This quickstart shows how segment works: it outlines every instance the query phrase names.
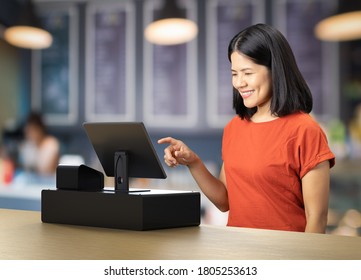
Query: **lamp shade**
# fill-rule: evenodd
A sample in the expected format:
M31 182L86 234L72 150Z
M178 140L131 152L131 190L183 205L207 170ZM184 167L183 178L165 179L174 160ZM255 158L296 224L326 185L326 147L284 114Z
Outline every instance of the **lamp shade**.
M4 32L4 38L8 43L21 48L40 49L49 47L52 43L52 37L50 33L46 30L42 29L38 18L36 17L34 7L31 1L26 1L21 10L19 14L19 17L15 24L11 26L6 28Z
M49 32L39 28L28 26L14 26L6 29L4 33L4 38L8 43L21 48L40 49L46 48L52 45L52 37Z
M344 13L332 16L323 20L316 25L315 29L315 33L316 37L322 40L329 41L343 41L361 39L361 9L360 11L356 11Z
M320 21L315 27L314 32L316 37L322 40L327 41L345 41L361 39L361 0L348 0L346 1L338 1L337 9L333 14L326 18Z
M154 44L165 45L172 45L185 43L192 40L197 36L198 32L198 28L195 22L186 18L185 16L185 12L177 6L176 0L164 0L165 3L156 20L148 25L145 30L144 33L145 38L150 42Z

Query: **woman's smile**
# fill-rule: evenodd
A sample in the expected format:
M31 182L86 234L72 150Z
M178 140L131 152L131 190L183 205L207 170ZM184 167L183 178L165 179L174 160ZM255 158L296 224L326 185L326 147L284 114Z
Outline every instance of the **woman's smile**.
M248 90L246 91L240 91L240 93L243 99L244 98L245 99L251 96L254 91L255 90Z

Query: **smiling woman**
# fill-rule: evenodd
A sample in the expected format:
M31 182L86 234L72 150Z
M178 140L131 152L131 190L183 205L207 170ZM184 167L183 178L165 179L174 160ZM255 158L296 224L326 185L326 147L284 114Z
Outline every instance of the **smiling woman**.
M244 107L251 108L258 107L256 114L252 118L254 122L256 118L264 121L276 118L273 114L269 112L272 93L272 83L270 70L265 66L257 64L248 57L238 52L234 52L231 54L232 70L232 83L234 88L238 91L242 98L244 103Z
M259 24L246 29L236 35L229 44L228 57L232 65L239 64L243 68L247 68L247 64L260 69L264 66L270 73L271 77L271 81L267 78L265 84L271 82L272 94L270 106L270 111L271 115L281 117L299 111L310 113L313 105L312 95L298 67L293 53L285 37L277 30L269 25ZM238 92L240 90L234 86L234 94L233 105L236 112L241 118L250 119L256 112L260 114L255 105L253 108L246 106ZM241 62L239 56L243 57Z
M229 211L228 226L324 233L326 228L330 177L330 168L335 164L335 157L329 148L325 134L315 120L308 114L312 109L312 95L297 66L292 50L283 35L273 27L263 24L258 24L249 27L239 33L231 40L228 50L228 56L231 63L233 91L233 106L237 115L224 128L222 151L223 164L218 178L211 175L198 155L181 141L170 137L160 139L157 143L170 145L165 149L164 160L168 166L175 167L180 164L186 165L204 194L222 211Z

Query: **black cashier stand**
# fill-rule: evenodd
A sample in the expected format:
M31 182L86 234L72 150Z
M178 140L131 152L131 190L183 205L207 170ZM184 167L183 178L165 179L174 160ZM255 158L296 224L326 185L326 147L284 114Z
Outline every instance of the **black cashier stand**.
M58 165L56 175L56 189L42 190L41 199L41 222L134 230L148 230L190 226L198 226L200 222L200 193L191 191L178 191L147 189L129 189L129 177L146 178L154 178L165 179L166 175L157 155L147 132L142 122L107 122L91 123L84 123L85 130L107 176L116 178L114 189L104 189L104 177L103 173L85 165L76 166Z

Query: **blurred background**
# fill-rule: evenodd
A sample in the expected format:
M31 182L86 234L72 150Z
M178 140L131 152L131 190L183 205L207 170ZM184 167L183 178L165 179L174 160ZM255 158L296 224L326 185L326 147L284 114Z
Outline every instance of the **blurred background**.
M179 137L201 156L212 173L218 175L221 164L222 127L233 117L230 66L227 57L227 47L231 38L242 29L252 24L262 22L274 25L285 35L294 51L300 69L313 92L314 100L313 116L320 122L326 133L331 147L336 156L336 165L331 172L331 188L328 233L342 235L361 236L361 4L358 0L171 0L93 0L0 0L0 208L40 210L40 191L44 188L55 188L55 167L60 163L77 165L83 163L102 171L102 167L81 124L90 121L144 121L158 155L162 160L164 147L156 144L157 139L167 136ZM130 187L139 187L184 190L197 190L196 184L185 167L171 169L164 166L168 177L164 179L132 179ZM202 197L203 223L225 225L227 215L215 209L206 198ZM175 17L185 19L188 30L184 32L172 23L167 21L165 34L153 30L162 24L156 20ZM27 27L19 36L15 27ZM113 178L106 178L106 185L113 186ZM41 31L31 38L32 31Z

